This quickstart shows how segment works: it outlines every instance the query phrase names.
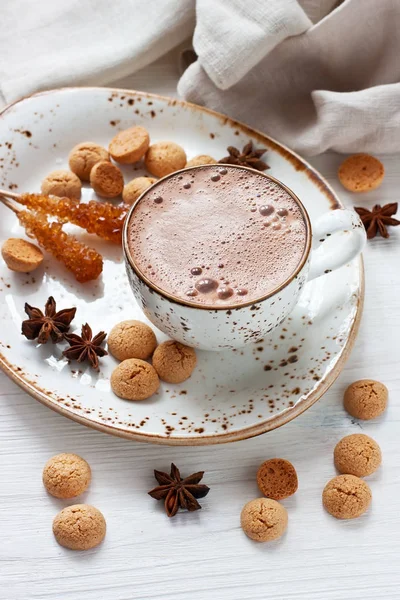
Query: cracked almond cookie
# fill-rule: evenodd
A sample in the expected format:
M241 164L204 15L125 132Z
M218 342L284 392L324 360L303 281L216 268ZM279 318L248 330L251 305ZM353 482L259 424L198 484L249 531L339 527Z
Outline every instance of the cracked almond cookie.
M154 352L152 361L155 369L162 380L168 383L181 383L190 377L197 363L197 357L194 349L172 340L170 340L160 344Z
M159 378L156 371L152 365L140 359L126 359L118 365L114 370L111 376L111 387L113 391L118 397L128 400L144 400L152 396L159 389Z
M388 391L385 385L377 381L368 379L363 379L355 382L348 386L344 395L344 407L349 414L354 417L359 419L368 420L373 419L381 415L386 410L388 399Z
M288 515L286 509L280 504L274 500L266 498L258 498L249 502L243 507L240 518L243 531L248 537L256 541L261 542L273 541L281 537L287 528L288 520Z
M349 519L358 518L368 510L372 497L371 491L368 485L360 478L349 474L345 474L332 478L326 485L323 491L322 498L325 509L334 517L340 519Z

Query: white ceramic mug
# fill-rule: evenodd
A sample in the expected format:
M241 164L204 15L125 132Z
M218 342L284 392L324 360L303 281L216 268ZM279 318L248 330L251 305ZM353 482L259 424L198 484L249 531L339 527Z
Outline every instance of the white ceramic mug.
M152 323L171 338L196 348L210 350L217 350L237 348L262 338L276 327L288 316L295 306L306 282L338 268L349 262L361 252L366 242L365 228L355 211L339 209L326 213L311 227L310 219L302 203L292 191L276 179L263 173L266 178L278 184L287 191L298 204L302 212L306 226L306 246L301 261L288 280L270 293L261 298L247 303L209 308L177 298L155 286L136 266L129 249L128 240L129 225L135 208L144 196L160 182L156 183L143 193L132 207L125 221L123 237L123 248L128 278L135 297L145 314ZM323 243L327 238L338 233L342 234L341 243L326 250ZM181 171L186 171L200 167L192 167ZM254 169L246 169L252 173Z

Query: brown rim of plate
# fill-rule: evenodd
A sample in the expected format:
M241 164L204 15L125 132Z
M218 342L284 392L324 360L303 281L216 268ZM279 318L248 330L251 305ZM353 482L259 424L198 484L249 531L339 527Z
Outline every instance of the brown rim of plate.
M143 192L133 204L124 222L122 246L125 257L136 274L146 285L161 296L172 302L189 308L213 311L239 310L262 302L270 298L281 291L293 281L300 273L309 257L312 241L312 228L308 214L303 204L293 191L280 181L274 177L270 175L246 166L225 164L220 163L220 167L238 169L263 176L268 180L274 182L287 192L300 208L306 227L306 238L305 245L301 259L292 274L282 283L267 294L263 296L241 303L218 305L213 305L201 304L185 300L166 291L153 283L139 268L135 263L130 250L128 240L128 236L129 224L132 219L134 211L147 194L154 191L156 187L172 177L188 171L200 170L215 170L216 164L202 165L184 168L167 175L158 180Z
M316 384L316 388L305 398L300 399L293 407L286 408L280 413L248 427L229 432L206 435L172 437L165 434L149 434L118 428L95 421L74 412L57 403L47 392L36 384L24 378L19 368L11 364L0 352L0 366L5 373L9 377L27 393L42 404L60 414L78 423L102 432L134 441L174 446L195 446L228 443L250 438L266 433L282 426L306 411L327 391L339 375L354 345L361 319L363 308L365 287L363 259L361 254L359 258L360 270L360 290L353 322L345 345L335 365L327 375ZM280 155L293 164L297 171L304 172L328 199L332 209L344 207L329 184L313 167L297 154L272 138L261 132L210 109L187 102L160 95L118 88L107 88L92 86L85 87L66 87L34 93L11 103L0 110L0 117L18 103L30 98L67 90L100 90L132 97L140 97L163 100L171 104L212 115L224 124L227 124L247 135L255 137L260 142L277 151Z

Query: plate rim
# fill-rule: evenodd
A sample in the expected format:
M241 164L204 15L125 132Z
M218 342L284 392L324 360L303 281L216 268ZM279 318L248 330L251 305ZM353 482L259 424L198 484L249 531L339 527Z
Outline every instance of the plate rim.
M323 396L340 374L353 348L359 328L364 305L365 287L365 276L363 259L361 254L358 260L359 264L360 283L355 316L346 342L335 365L325 378L321 379L317 388L305 398L274 416L258 423L229 432L206 435L196 437L186 436L172 437L168 435L125 430L101 423L72 412L64 407L27 379L0 353L0 367L7 376L32 397L48 408L78 423L102 432L134 441L173 446L202 446L234 442L254 437L266 433L282 426L302 414ZM0 118L14 106L31 98L46 95L57 92L77 90L91 90L157 99L176 105L209 114L230 125L263 141L267 140L271 146L287 159L301 166L308 176L315 181L323 193L327 196L332 208L344 207L333 189L323 176L303 158L283 144L266 134L243 123L211 109L187 101L158 94L129 89L97 86L64 86L30 94L8 104L0 110Z

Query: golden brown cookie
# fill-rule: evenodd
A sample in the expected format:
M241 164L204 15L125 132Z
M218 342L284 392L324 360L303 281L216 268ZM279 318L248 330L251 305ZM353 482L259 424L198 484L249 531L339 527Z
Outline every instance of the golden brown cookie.
M374 419L382 414L386 410L388 399L388 391L385 385L375 380L363 379L365 380L359 380L349 385L344 394L344 407L349 414L356 418L366 420Z
M4 242L1 250L2 256L9 269L18 272L30 272L38 268L43 261L44 256L41 250L33 244L25 240L17 238L10 238Z
M114 357L121 361L132 358L136 358L144 360L149 358L153 353L157 345L156 337L152 329L146 324L140 321L134 320L127 320L119 323L112 328L107 338L108 350Z
M82 494L89 486L91 479L91 470L89 465L84 459L77 455L69 453L63 453L52 457L46 464L44 468L42 477L45 488L52 496L59 498L71 498Z
M163 177L173 172L181 169L185 167L187 161L185 152L182 147L175 143L166 141L167 142L159 142L150 146L145 156L145 166L151 174L157 177Z
M107 150L98 144L93 142L83 142L76 145L71 151L69 155L69 166L72 172L76 174L81 180L88 181L90 180L90 173L93 167L97 162L109 160L109 155Z
M361 479L353 475L345 474L336 477L329 481L325 487L322 494L323 504L326 510L333 516L339 519L352 519L360 516L368 510L372 497L369 486Z
M190 377L197 363L197 357L194 349L172 340L170 340L160 344L154 352L152 361L155 369L162 380L168 383L181 383Z
M154 394L159 388L159 378L153 366L142 360L133 358L125 360L118 365L114 370L111 376L111 387L114 393L121 398L128 400L143 400L148 398Z
M122 194L123 201L127 204L133 204L145 190L149 188L152 184L156 182L156 179L151 177L138 177L133 179L125 185Z
M257 474L257 483L260 490L266 497L276 500L280 500L288 497L294 494L298 488L298 480L296 471L293 465L285 459L277 458L266 460L259 468Z
M214 158L208 155L197 155L191 159L186 163L186 167L201 166L201 165L212 164L216 164L217 162Z
M104 539L106 532L106 522L101 512L96 508L90 505L84 504L76 504L65 508L58 513L53 521L53 533L58 543L62 546L72 550L88 550L100 544Z
M59 197L67 197L76 199L80 199L81 195L81 182L78 176L73 172L66 170L55 170L44 178L41 185L41 192L46 195L51 195Z
M67 454L57 454L48 460L43 469L43 482L44 486L49 493L57 498L73 498L82 494L86 491L92 478L90 467L86 460L75 454Z
M383 164L376 158L367 154L357 154L349 157L343 161L338 170L338 177L343 186L350 191L355 192L365 192L373 190L380 186L383 180L385 172Z
M146 129L140 126L135 126L118 133L111 141L109 145L109 153L115 161L124 164L130 164L139 161L145 154L149 146L150 140L149 135Z
M365 477L375 472L380 465L382 460L381 450L378 444L370 437L364 434L353 434L344 437L339 441L334 450L334 462L336 467L340 473L354 475L358 477Z
M90 173L90 183L96 193L102 197L113 198L122 193L124 186L124 181L122 173L117 166L108 161L100 161L94 165Z
M252 539L259 542L263 542L275 540L282 536L287 527L288 521L288 517L286 509L280 504L274 500L266 498L258 498L247 503L243 508L241 514L241 526L246 535Z

